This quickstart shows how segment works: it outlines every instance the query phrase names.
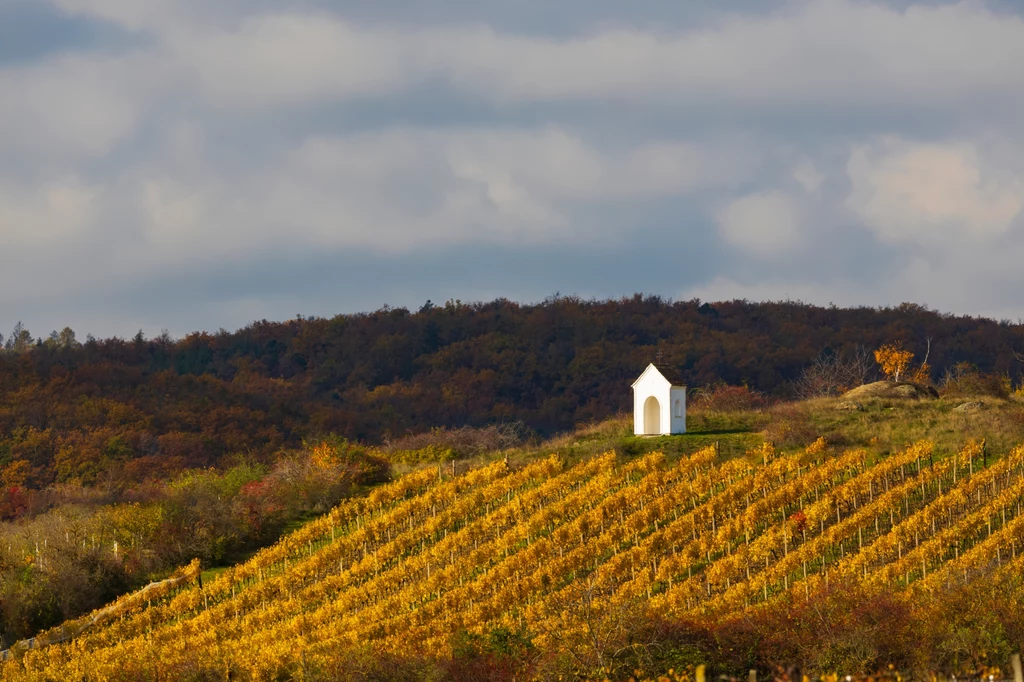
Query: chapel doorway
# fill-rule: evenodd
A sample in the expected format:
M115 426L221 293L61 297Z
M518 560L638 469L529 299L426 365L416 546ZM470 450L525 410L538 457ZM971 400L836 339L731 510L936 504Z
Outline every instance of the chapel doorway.
M661 410L659 401L653 396L649 396L644 403L644 434L649 435L657 435L662 433L660 422Z

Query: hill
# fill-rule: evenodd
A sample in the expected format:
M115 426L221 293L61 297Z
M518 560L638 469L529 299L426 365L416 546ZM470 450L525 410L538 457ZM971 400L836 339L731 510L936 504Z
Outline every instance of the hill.
M672 460L712 446L722 460L741 457L769 442L777 452L793 456L822 436L833 450L860 449L870 458L886 457L914 442L928 439L940 459L973 443L984 443L983 465L1011 450L1020 440L1024 403L1016 396L1006 399L958 394L947 385L940 399L866 398L851 408L845 398L827 398L766 404L744 387L721 387L705 394L688 413L689 431L685 437L635 437L630 419L623 416L588 425L543 442L523 441L512 427L437 429L372 448L331 437L312 440L300 447L278 453L267 466L246 457L218 469L189 470L144 484L88 486L58 485L39 492L10 489L0 492L0 510L19 518L0 524L0 648L97 608L149 582L167 577L178 566L199 558L207 577L235 564L347 498L361 496L376 485L420 468L442 466L447 475L507 460L516 469L554 454L570 465L613 450L624 462L659 450Z
M907 399L927 399L939 397L938 391L932 387L910 382L878 381L856 387L843 394L842 398L846 401L854 401L874 398Z
M984 443L983 463L1011 451L1020 438L1024 407L1020 398L973 397L945 387L939 399L863 398L851 409L845 397L766 403L743 387L722 387L701 395L688 415L689 430L685 437L634 437L630 418L623 416L579 428L545 441L523 440L513 427L438 429L373 447L330 437L311 440L293 450L278 453L266 466L245 458L218 469L187 470L158 481L119 486L56 485L36 494L12 488L0 492L0 511L18 518L0 524L0 648L78 616L146 584L166 578L175 567L200 558L207 577L281 538L287 531L384 481L419 468L442 466L446 474L506 461L515 469L555 454L569 465L610 452L626 461L657 451L674 460L713 445L722 460L741 457L768 442L779 453L793 456L822 435L833 450L861 450L869 458L885 458L914 441L930 440L937 458L947 457L973 442Z
M1024 543L1024 447L996 453L973 441L953 453L937 452L933 442L921 441L885 454L857 448L835 451L823 439L783 453L766 443L731 457L712 445L684 455L579 454L574 463L561 456L499 460L453 477L437 466L415 471L341 506L210 581L177 584L165 593L123 600L116 617L81 620L41 635L0 669L4 679L351 679L624 677L690 670L700 662L732 674L798 663L809 673L866 672L891 664L920 676L931 670L973 674L1001 664L1022 641Z
M678 368L693 389L723 383L778 397L791 396L803 372L817 357L857 359L882 343L899 342L922 358L929 338L934 381L965 364L1018 382L1021 368L1014 351L1022 336L1021 326L987 319L944 315L908 303L897 308L828 308L792 303L670 301L640 295L615 301L589 301L559 296L531 306L498 299L490 303L425 305L421 309L385 308L373 313L255 323L233 333L192 334L183 338L77 340L70 328L35 341L27 329L17 328L0 353L0 484L37 489L56 483L114 484L166 477L186 468L220 465L241 454L268 462L276 452L330 434L372 444L444 426L459 427L519 421L546 437L629 409L629 385L639 371L660 352L664 362ZM874 362L860 363L853 384L872 379Z

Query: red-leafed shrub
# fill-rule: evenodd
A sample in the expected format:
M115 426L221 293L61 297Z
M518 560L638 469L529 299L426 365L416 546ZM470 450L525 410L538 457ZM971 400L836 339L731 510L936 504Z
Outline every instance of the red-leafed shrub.
M23 514L28 507L28 497L26 492L21 486L13 485L0 489L0 520L11 520L17 518Z

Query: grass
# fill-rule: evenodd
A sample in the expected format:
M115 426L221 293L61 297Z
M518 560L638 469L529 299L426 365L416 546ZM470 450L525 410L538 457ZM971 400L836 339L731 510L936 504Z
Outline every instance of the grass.
M822 399L777 405L770 410L771 418L764 430L765 435L787 445L799 445L819 435L835 447L859 447L878 454L890 452L917 440L928 439L935 443L937 456L961 449L970 440L986 440L990 452L997 456L1024 442L1024 403L1016 399L982 398L985 406L978 411L961 412L954 409L967 400L961 397L929 400L910 400L876 399L863 402L861 411L847 411L835 409L840 400Z
M1024 401L1016 398L958 397L918 400L874 398L862 401L860 410L845 410L838 408L844 401L835 397L780 403L764 408L726 412L691 410L687 418L688 432L680 436L633 436L631 415L620 415L598 423L583 425L572 431L541 443L499 453L489 453L468 462L465 466L473 466L507 456L512 464L522 464L538 457L556 454L571 462L611 450L628 459L654 451L664 452L671 459L717 443L722 459L739 456L767 441L783 452L798 451L822 436L834 450L860 448L875 456L884 455L923 439L934 441L938 459L960 449L971 440L986 440L990 457L995 458L1024 442ZM981 399L985 404L979 411L957 412L956 407L972 399Z
M225 556L214 565L201 571L201 578L204 583L211 581L221 574L234 566L245 562L252 558L263 547L259 546L231 553ZM275 537L284 537L297 530L311 521L320 517L321 513L313 511L308 511L284 523Z

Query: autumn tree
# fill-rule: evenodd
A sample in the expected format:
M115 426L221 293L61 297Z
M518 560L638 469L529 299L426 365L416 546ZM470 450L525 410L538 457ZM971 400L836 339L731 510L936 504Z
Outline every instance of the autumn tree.
M920 366L913 372L912 381L915 383L931 383L931 367L928 361L930 356L931 344L932 339L930 337L926 339L927 344L925 356Z
M61 332L53 331L46 343L47 346L60 349L75 349L80 347L81 343L77 340L75 332L69 327L65 327Z
M7 350L16 353L24 353L31 349L33 342L32 336L28 329L27 330L19 320L16 324L4 347Z
M897 342L892 344L886 344L874 351L874 356L884 375L895 382L899 382L900 378L907 370L913 359L913 352L903 349L901 343Z

